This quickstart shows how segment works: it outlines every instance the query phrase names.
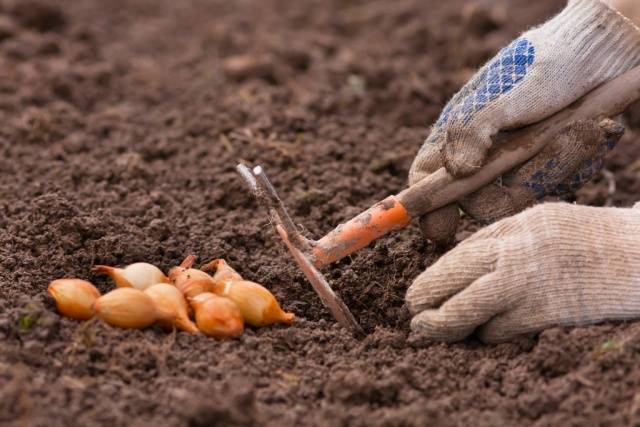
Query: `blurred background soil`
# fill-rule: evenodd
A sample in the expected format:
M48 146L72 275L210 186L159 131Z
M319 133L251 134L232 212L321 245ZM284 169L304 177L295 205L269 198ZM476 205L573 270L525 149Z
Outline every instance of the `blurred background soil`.
M298 425L337 426L502 425L628 425L640 423L640 324L609 324L583 328L557 328L508 344L487 347L472 339L453 345L435 344L409 333L404 294L413 277L438 258L413 227L382 240L325 271L369 334L360 342L336 327L233 170L238 161L263 164L297 220L315 237L380 199L403 188L411 160L446 101L489 57L523 30L544 20L562 7L562 1L312 0L84 0L1 0L0 5L0 381L0 425L25 426L107 425L112 426ZM224 342L154 329L124 332L93 321L85 324L59 317L45 289L51 279L67 276L86 278L105 291L113 285L89 272L94 263L121 265L145 260L167 270L191 252L203 261L223 256L247 278L264 283L299 320L293 326L248 330L240 340ZM624 117L629 132L608 161L606 171L577 195L579 204L630 206L640 190L640 105ZM479 226L467 220L457 239L470 235Z

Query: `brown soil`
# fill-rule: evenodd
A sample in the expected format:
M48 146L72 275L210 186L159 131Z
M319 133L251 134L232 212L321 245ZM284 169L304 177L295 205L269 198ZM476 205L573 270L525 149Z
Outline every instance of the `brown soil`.
M474 9L463 1L259 0L85 0L0 0L0 408L0 424L20 426L273 425L627 425L640 423L640 324L623 324L552 330L509 344L486 346L472 339L456 345L435 344L409 334L403 297L410 280L436 258L414 227L385 239L328 269L328 276L370 335L355 341L333 323L234 172L237 160L263 164L297 219L316 237L384 196L403 189L411 159L444 103L481 63L524 28L544 20L561 6L562 1L484 0ZM145 259L167 270L188 253L228 259L245 277L265 283L299 319L293 326L248 330L240 340L224 342L154 329L124 332L96 322L81 323L60 317L45 290L49 280L69 275L92 280L104 291L112 285L88 272L93 263L121 265ZM632 143L640 133L640 106L625 118L631 129L607 165L609 172L578 194L580 203L630 205L640 192L640 146ZM469 222L458 236L460 240L479 227Z

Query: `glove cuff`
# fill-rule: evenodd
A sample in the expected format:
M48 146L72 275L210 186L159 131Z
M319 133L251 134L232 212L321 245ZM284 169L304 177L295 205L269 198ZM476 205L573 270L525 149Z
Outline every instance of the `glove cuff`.
M601 81L606 81L640 64L640 29L631 21L618 12L599 0L570 0L566 8L558 15L539 29L560 45L564 44L576 54L570 60L575 64L581 64L589 74L600 76Z

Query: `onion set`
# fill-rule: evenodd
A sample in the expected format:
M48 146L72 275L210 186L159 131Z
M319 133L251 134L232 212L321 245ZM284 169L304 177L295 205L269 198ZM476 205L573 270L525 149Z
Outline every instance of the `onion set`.
M234 338L239 336L243 333L244 327L244 323L242 315L238 307L234 302L227 298L218 296L212 293L204 292L191 299L190 301L195 313L195 319L198 329L205 335L220 339L227 338Z
M101 265L97 265L92 268L92 272L109 276L115 283L117 287L132 287L143 291L150 286L159 283L169 283L169 279L159 268L151 264L142 262L132 264L122 268Z
M284 312L272 293L260 284L246 280L222 259L216 259L206 264L200 269L194 268L195 256L189 254L180 265L172 268L167 276L156 266L146 263L135 263L122 268L100 265L92 267L92 272L108 275L116 285L116 289L102 295L94 285L84 280L76 279L60 279L52 281L48 287L48 293L52 296L61 315L78 320L88 320L95 316L110 325L125 329L141 329L156 324L194 334L198 333L220 339L239 337L243 332L245 323L259 328L277 323L291 324L295 314Z
M48 287L48 292L54 299L59 312L63 315L70 318L78 320L87 320L93 317L93 312L92 307L94 303L101 295L97 288L89 282L78 279L59 279L51 282Z
M93 305L93 309L96 315L107 324L125 329L141 329L150 326L159 319L158 311L152 298L141 290L134 288L118 288L102 296L95 301Z
M152 298L155 304L158 318L160 323L170 327L174 326L180 330L191 333L197 333L198 329L194 323L189 319L189 307L182 293L176 287L169 284L159 283L148 288L143 292Z
M235 302L242 314L246 323L256 327L262 327L278 323L291 324L296 316L292 313L287 313L283 311L278 302L272 293L260 284L244 280L239 273L232 268L222 259L216 259L207 264L203 268L216 271L213 277L214 286L212 291L220 296L224 296Z

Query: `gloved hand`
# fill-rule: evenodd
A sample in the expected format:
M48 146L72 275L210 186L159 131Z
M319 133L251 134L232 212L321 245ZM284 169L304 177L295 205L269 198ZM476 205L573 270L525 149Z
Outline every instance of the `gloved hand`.
M619 320L640 318L640 208L599 208L548 202L484 228L463 242L419 276L408 290L406 300L414 317L411 323L412 330L423 332L433 339L450 342L464 339L477 328L479 337L486 342L506 341L519 334L538 331L554 325L584 325L605 320Z
M409 183L413 184L443 166L455 177L475 173L484 163L487 151L492 146L492 137L500 131L515 129L543 120L567 106L599 85L640 64L640 32L635 25L599 0L570 0L567 7L558 15L543 25L528 31L500 52L448 103L413 163L409 176ZM589 179L599 169L606 151L614 145L621 131L608 124L604 132L598 130L593 122L570 125L549 144L547 148L527 164L460 202L462 209L480 222L488 223L513 214L547 196L560 196L575 190ZM459 220L458 205L449 205L420 219L423 232L428 239L444 243L455 233ZM594 140L593 135L602 135L601 140Z

